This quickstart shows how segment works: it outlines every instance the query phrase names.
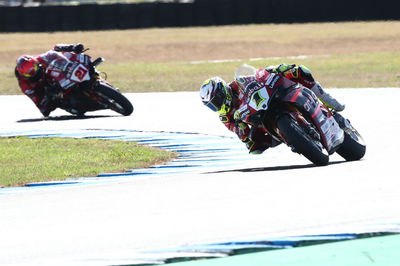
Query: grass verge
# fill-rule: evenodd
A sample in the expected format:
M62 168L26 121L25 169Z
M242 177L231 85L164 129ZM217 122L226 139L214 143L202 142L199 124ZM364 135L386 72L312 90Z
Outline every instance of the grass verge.
M201 83L210 76L217 75L231 80L235 67L241 62L233 62L192 64L191 61L208 60L239 59L246 63L251 58L271 58L254 62L259 67L284 62L288 63L305 64L313 71L316 78L326 87L400 87L400 21L377 21L370 22L279 24L244 25L212 27L164 28L105 31L34 33L0 33L0 94L21 94L15 79L13 71L16 58L22 54L38 54L50 49L57 43L72 43L81 42L92 49L87 53L94 57L103 56L107 61L98 69L108 73L109 81L119 87L122 92L185 91L197 90ZM307 59L291 59L291 56L308 55ZM277 61L274 57L281 57Z
M269 65L279 64L283 62L289 63L303 64L310 68L314 76L324 87L335 88L390 87L400 87L400 71L399 56L397 52L375 52L373 53L359 53L312 56L306 57L302 59L286 57L276 59L238 60L223 62L212 63L204 61L199 63L183 62L150 63L136 62L111 65L104 65L101 69L108 73L111 79L115 80L114 85L124 89L122 91L137 92L143 92L154 91L158 92L167 91L196 91L204 80L212 76L220 76L228 81L232 80L234 71L237 66L244 63L259 67L265 67Z
M14 138L0 138L0 186L19 186L27 183L57 180L65 180L66 178L94 176L106 172L119 172L129 169L147 167L151 165L158 164L168 161L175 157L175 154L170 152L145 146L140 146L131 142L108 140L84 139L52 138L37 138L18 137Z
M98 68L107 73L108 79L112 84L120 88L123 93L130 92L161 92L184 91L196 91L203 81L213 76L219 76L229 81L233 79L233 72L238 65L245 63L260 67L283 63L303 64L310 68L314 76L326 88L354 88L377 87L400 87L400 54L396 52L372 52L370 53L358 53L311 56L302 59L287 57L255 60L235 60L231 62L210 63L206 62L194 64L190 62L160 62L156 63L142 62L136 62L112 64L106 63ZM17 84L14 77L6 70L0 70L0 76L4 77L0 89L0 94L16 94L21 93L16 89Z

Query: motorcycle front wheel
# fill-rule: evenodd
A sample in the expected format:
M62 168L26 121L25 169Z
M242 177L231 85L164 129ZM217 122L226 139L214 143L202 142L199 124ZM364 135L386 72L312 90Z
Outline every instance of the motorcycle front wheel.
M99 96L104 100L106 105L112 110L125 116L129 116L133 111L133 106L129 100L127 98L114 88L102 82L101 82L97 85L95 90L98 96Z
M297 121L288 115L283 115L277 119L277 125L279 129L286 139L289 146L291 146L294 151L301 154L316 165L320 166L324 166L328 164L329 160L329 156L322 146L320 142L314 139L308 135L304 128L301 127L297 122Z

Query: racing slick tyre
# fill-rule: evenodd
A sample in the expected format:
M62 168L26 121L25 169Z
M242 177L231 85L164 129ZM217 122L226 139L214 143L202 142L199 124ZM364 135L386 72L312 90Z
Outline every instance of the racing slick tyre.
M133 111L133 106L131 103L127 98L114 88L105 83L101 82L96 87L95 91L96 89L97 94L107 102L108 107L112 110L125 116L129 116Z
M347 161L351 161L360 160L365 154L366 150L366 146L364 145L360 135L359 136L358 131L356 135L353 131L352 135L345 131L345 134L344 141L336 152Z
M349 120L345 118L341 115L337 113L334 113L334 117L335 119L343 130L345 134L343 142L339 148L336 152L347 161L352 161L359 160L365 155L366 151L366 146L364 141L362 137L356 129L352 125Z
M293 151L301 154L318 166L324 166L328 164L329 160L329 155L324 149L321 143L307 134L305 130L294 119L287 115L283 115L277 119L277 125L282 134L285 136L286 140Z

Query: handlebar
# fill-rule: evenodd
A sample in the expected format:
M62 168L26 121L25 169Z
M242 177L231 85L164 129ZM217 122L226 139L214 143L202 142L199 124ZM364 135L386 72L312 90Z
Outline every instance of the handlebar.
M101 57L100 57L96 59L92 62L93 67L94 66L95 67L99 65L100 64L105 61L105 59Z

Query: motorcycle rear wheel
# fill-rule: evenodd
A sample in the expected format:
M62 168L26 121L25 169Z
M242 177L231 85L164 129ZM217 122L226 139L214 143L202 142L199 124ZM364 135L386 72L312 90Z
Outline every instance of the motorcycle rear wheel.
M329 162L329 156L322 146L317 140L311 139L301 126L297 123L294 119L287 115L284 115L277 119L277 125L279 129L285 137L288 143L296 152L301 154L316 165L321 166L326 166Z
M97 86L95 90L100 97L106 101L110 109L125 116L129 116L133 111L133 106L129 100L117 90L104 83L100 82L98 86Z
M366 151L366 146L364 141L362 137L356 129L352 125L348 119L346 119L341 115L339 113L335 113L334 116L335 119L343 130L345 134L344 141L336 152L347 161L351 161L360 160L365 155Z

